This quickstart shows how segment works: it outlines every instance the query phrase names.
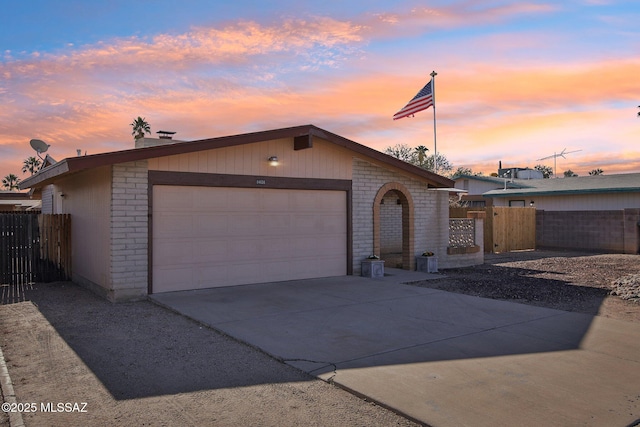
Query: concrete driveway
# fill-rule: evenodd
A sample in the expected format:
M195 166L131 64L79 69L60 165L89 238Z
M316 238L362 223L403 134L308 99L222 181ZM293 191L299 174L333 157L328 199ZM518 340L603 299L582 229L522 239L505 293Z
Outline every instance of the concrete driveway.
M598 317L451 293L402 284L432 277L426 274L387 268L388 277L376 280L350 276L157 294L152 297L156 302L256 347L289 364L396 411L414 420L434 426L567 425L632 425L640 419L640 328L635 324Z

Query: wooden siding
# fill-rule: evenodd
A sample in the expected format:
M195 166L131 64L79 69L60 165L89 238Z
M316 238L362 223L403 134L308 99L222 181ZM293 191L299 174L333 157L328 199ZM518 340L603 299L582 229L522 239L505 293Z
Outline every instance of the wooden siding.
M215 149L199 152L175 155L157 158L149 159L149 170L245 175L253 175L281 177L352 179L352 154L346 149L316 138L312 148L294 151L293 139L281 139ZM271 156L277 156L279 161L278 166L271 166L267 160Z
M71 214L72 220L72 273L96 284L107 287L110 279L110 236L111 196L111 167L107 166L81 173L60 181L56 185L56 196L61 207L61 212Z

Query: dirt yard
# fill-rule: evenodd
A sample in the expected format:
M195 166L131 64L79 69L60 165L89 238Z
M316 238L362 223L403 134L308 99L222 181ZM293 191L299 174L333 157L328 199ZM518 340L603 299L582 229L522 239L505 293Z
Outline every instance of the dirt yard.
M338 425L396 426L409 427L416 424L392 412L297 370L225 335L147 301L112 304L71 283L36 284L27 294L29 301L0 306L0 343L15 392L17 403L28 405L22 416L26 427L117 426L237 426L242 425L287 426L302 425L315 426ZM58 412L58 404L79 404L78 411L73 407ZM0 427L8 426L8 416L0 412Z
M412 283L414 285L477 296L584 313L640 323L640 256L621 254L589 254L577 252L543 251L523 251L500 254L490 254L485 256L485 264L475 267L441 270L441 279Z
M0 341L18 401L23 403L88 402L88 413L46 413L42 411L22 414L27 426L158 425L379 425L411 426L412 422L335 387L309 377L245 345L146 301L114 305L70 283L37 285L26 294L29 301L0 306ZM487 256L485 265L468 268L441 270L441 278L412 284L442 290L584 313L640 323L640 255L597 255L580 253L533 251ZM8 425L6 414L0 414L0 426ZM613 281L626 277L618 287Z

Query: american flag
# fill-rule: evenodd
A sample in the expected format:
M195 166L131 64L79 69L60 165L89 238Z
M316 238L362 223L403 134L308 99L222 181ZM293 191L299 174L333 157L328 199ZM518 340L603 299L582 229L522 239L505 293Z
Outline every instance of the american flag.
M432 80L430 80L418 93L411 101L393 116L393 120L397 120L406 117L411 116L415 113L426 109L434 105L433 99Z

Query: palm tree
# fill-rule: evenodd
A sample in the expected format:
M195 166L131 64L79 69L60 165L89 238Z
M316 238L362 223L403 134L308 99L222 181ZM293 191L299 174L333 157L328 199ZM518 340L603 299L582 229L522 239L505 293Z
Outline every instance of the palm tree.
M2 181L2 184L5 189L10 191L18 189L18 185L20 181L20 180L17 176L13 174L8 174L10 175L5 176Z
M151 134L150 126L146 119L139 116L130 124L133 129L132 134L136 140L144 137L145 133Z
M595 169L594 169L588 173L590 174L588 175L594 176L601 175L603 174L603 170L599 168Z
M32 176L37 170L41 163L41 162L38 158L31 156L24 160L22 170L23 173L29 172Z
M415 148L415 149L417 156L417 160L418 164L417 165L424 168L426 165L426 152L429 151L427 147L421 145Z

